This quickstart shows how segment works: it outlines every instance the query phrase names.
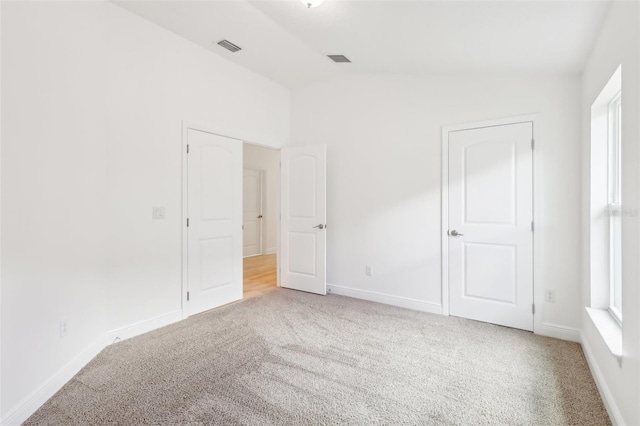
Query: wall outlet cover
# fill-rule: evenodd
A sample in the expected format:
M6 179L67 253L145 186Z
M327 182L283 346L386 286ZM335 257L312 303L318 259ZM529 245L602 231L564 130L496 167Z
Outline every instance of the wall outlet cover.
M545 290L545 300L546 302L555 303L556 301L556 295L554 290Z
M165 215L165 207L163 206L154 206L153 209L153 214L152 216L154 220L164 220L166 216Z

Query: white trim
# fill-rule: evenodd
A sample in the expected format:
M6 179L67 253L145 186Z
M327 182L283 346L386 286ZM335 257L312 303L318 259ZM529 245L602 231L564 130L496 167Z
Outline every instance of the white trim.
M441 154L442 158L441 166L442 170L441 181L441 271L442 283L441 287L442 297L442 315L449 315L449 286L448 237L447 233L449 226L448 220L449 206L448 200L449 148L449 132L465 130L530 122L532 123L533 138L535 142L532 159L532 180L533 184L532 193L533 198L532 203L533 207L532 216L533 223L537 223L537 218L540 217L536 193L538 185L536 173L537 153L540 145L539 134L539 114L528 114L498 119L444 126L442 128ZM537 286L535 276L537 237L534 231L533 238L533 256L532 260L533 278L533 299L536 306L543 307L544 297L542 286ZM534 321L533 327L534 333L545 335L542 326L542 316L539 311L533 315Z
M588 316L611 354L616 358L619 365L622 363L623 346L622 331L621 324L617 322L616 318L612 316L608 310L585 307Z
M352 288L331 284L327 284L327 293L371 301L404 308L436 314L442 314L442 306L436 303L409 298L402 297L376 292Z
M448 219L449 215L448 189L449 183L448 175L449 173L449 141L448 143L450 128L446 126L442 128L441 153L442 158L441 167L442 172L441 181L441 280L442 278L441 291L442 295L441 302L443 315L449 316L449 255L448 233L449 223Z
M0 55L0 118L2 117L1 109L2 89L2 71L1 73L2 67L1 53ZM1 165L2 137L2 120L0 119L0 163ZM2 45L2 36L1 38L2 30L1 26L2 18L2 14L1 12L2 8L0 5L0 45ZM0 251L0 277L2 276L1 272L2 266L2 259L1 248ZM2 412L2 393L0 390L0 416ZM2 382L2 378L1 367L0 370L0 385ZM0 218L0 242L1 240L1 224L2 222ZM0 279L0 294L2 293L1 288L2 288ZM0 343L0 354L2 353L1 347L2 345ZM2 306L1 299L1 295L0 298L0 306ZM1 312L1 307L0 309L0 318L2 318ZM2 329L0 320L0 330ZM0 356L0 366L2 365ZM0 212L1 210L1 200L0 203ZM2 199L0 195L0 200ZM0 186L1 189L1 183Z
M539 325L534 333L543 336L552 337L558 339L581 343L581 333L580 329L576 328L559 325L550 323L542 322L540 326Z
M613 425L624 425L625 423L623 417L607 384L603 374L595 360L594 356L587 339L585 337L583 331L581 334L581 341L584 354L599 392Z
M18 425L26 420L57 392L90 361L101 351L108 345L106 335L92 343L56 373L38 389L25 398L10 412L1 421L1 425Z
M275 254L277 253L277 247L271 247L266 249L264 254L266 255Z
M188 137L187 132L190 127L188 123L183 120L182 125L181 156L182 160L182 177L181 202L182 212L180 228L181 226L181 310L183 319L187 318L186 305L186 295L188 287L188 259L187 255L188 239L188 234L186 230L186 221L188 217L187 195L188 191L187 179L188 173L188 156L186 151L187 147Z
M108 344L114 343L117 341L122 341L154 330L177 322L182 320L182 310L176 310L176 311L165 314L146 320L142 321L117 329L111 331L106 334Z

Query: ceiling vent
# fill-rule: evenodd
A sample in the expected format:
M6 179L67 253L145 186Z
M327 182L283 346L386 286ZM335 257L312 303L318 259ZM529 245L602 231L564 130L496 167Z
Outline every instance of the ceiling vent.
M337 63L351 63L351 62L346 56L342 55L327 55L330 59Z
M217 44L230 51L235 53L236 52L241 50L242 49L238 46L232 43L227 40L221 40L223 41L219 41Z

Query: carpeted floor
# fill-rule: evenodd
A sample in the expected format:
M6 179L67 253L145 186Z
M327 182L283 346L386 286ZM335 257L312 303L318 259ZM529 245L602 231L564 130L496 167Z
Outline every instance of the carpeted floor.
M27 421L27 425L53 424L102 425L176 424L281 425L349 424L354 425L535 425L601 425L610 424L579 344L536 336L531 333L458 318L432 315L339 296L318 296L279 288L264 296L232 304L106 348Z

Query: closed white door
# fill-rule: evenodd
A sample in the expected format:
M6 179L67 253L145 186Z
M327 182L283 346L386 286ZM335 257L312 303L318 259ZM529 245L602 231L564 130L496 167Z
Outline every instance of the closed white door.
M242 298L242 142L237 140L194 129L187 129L188 152L187 161L187 215L188 219L187 234L187 314L192 315Z
M533 128L531 122L449 132L449 237L449 272L450 314L481 321L527 330L533 330L532 213L532 144Z
M287 148L281 150L281 286L293 289L325 295L326 289L326 145L315 145L303 147Z
M262 171L253 169L244 169L243 174L243 254L245 257L258 255L262 254L262 198Z

